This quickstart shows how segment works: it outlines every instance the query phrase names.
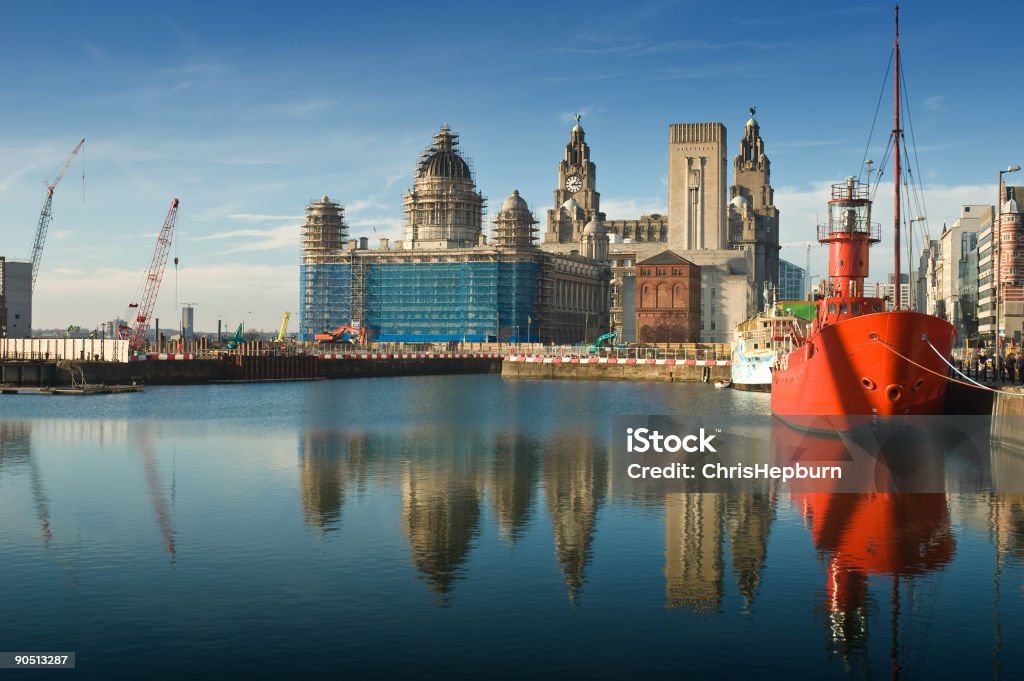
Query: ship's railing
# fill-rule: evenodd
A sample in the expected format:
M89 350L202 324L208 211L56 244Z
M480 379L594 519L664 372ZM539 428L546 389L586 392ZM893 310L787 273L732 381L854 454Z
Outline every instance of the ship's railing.
M881 240L881 228L879 223L875 222L859 222L852 231L846 229L841 227L828 224L819 224L817 227L817 240L820 242L826 242L835 240L848 238L851 234L866 235L869 242L876 243Z
M841 183L835 183L831 185L831 200L851 200L870 201L870 185L866 183L858 182L852 177Z

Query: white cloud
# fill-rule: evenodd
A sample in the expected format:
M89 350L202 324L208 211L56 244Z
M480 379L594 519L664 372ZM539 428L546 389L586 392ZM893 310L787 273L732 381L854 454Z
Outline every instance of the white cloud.
M945 108L945 103L946 95L935 95L924 98L924 108L929 111L939 111Z
M643 215L656 213L664 215L668 212L664 200L649 197L639 198L628 198L602 197L600 209L606 214L608 220L624 220L636 219Z
M225 216L229 219L242 222L262 223L276 221L300 221L304 219L302 216L288 215L276 215L245 213L232 213Z

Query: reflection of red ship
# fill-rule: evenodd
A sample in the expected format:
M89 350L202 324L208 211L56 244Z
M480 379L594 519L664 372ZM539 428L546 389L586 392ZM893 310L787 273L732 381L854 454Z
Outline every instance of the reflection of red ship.
M869 576L888 575L893 577L893 608L898 610L899 580L942 569L954 557L955 547L946 495L941 493L836 493L827 491L818 482L791 493L791 497L810 527L815 547L827 562L826 608L829 616L833 641L846 647L846 652L866 644ZM776 464L788 463L794 452L801 452L801 460L838 462L847 459L847 443L840 439L798 432L781 424L772 427L773 455ZM906 442L895 447L904 451L881 451L880 460L892 460L913 452L906 451Z
M799 417L814 415L838 416L859 415L912 415L941 413L945 392L947 367L943 359L950 355L955 335L954 326L936 317L901 308L900 283L900 174L899 49L897 24L895 55L896 97L894 134L895 198L895 279L892 311L885 311L885 299L865 296L864 283L869 273L869 247L880 240L879 224L871 222L869 187L852 178L833 186L827 224L818 227L818 242L830 245L828 280L817 303L816 314L798 348L781 356L773 373L771 405L773 413L796 425L804 425Z

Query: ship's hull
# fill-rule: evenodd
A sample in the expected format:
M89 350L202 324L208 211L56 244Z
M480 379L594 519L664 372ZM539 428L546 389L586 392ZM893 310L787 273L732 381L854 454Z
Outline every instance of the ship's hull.
M941 414L943 407L948 367L942 359L950 356L955 334L954 327L940 318L911 311L893 311L851 317L818 330L799 348L780 357L779 366L773 371L771 404L772 412L791 425L814 430L844 430L856 426L860 417Z
M737 339L732 344L731 376L734 388L738 390L765 392L770 392L772 380L772 368L775 363L776 353L763 351L755 353L745 353L743 340Z

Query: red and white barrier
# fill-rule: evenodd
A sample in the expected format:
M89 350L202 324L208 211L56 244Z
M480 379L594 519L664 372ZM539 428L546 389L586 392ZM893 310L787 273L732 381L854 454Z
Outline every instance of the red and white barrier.
M708 360L674 359L634 358L599 357L570 357L523 355L507 355L504 360L508 362L516 362L554 364L564 363L603 364L640 364L698 366L731 366L731 360Z

